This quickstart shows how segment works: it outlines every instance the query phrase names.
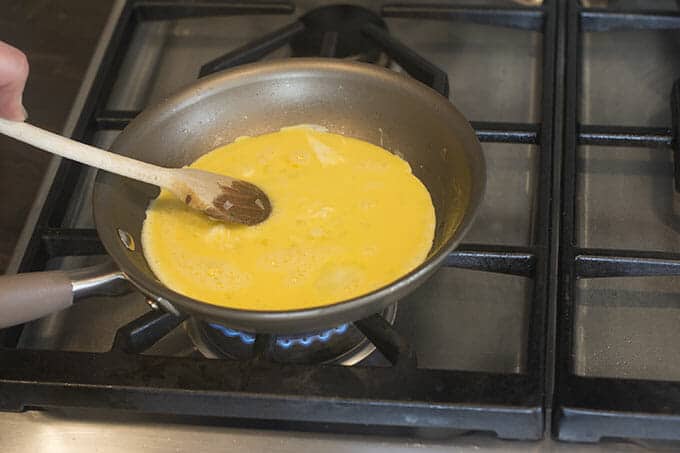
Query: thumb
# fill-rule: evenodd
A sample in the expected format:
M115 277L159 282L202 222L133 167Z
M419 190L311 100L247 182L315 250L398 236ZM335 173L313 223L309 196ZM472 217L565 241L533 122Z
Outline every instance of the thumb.
M22 104L22 96L28 75L29 69L29 65L25 54L19 50L1 41L0 42L0 117L12 120L21 121L26 120L26 112Z

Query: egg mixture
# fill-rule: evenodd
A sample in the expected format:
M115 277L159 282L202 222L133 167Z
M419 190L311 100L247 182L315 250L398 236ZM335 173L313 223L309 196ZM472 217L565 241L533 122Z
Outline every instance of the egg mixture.
M435 224L435 214L429 193L404 160L382 148L364 141L300 125L257 137L245 137L207 153L194 162L191 167L227 175L253 183L265 191L272 204L272 213L266 221L254 226L227 224L212 219L190 208L165 189L148 207L142 233L144 253L153 272L168 287L189 297L219 306L260 311L284 311L324 306L365 294L391 283L423 262L432 246Z

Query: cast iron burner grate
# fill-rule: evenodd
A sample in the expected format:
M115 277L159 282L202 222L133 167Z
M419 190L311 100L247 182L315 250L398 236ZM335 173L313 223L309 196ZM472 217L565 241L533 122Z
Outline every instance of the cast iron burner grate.
M0 409L17 411L30 407L108 407L156 413L311 422L344 426L362 425L401 428L437 428L492 431L505 438L536 439L543 437L546 334L547 309L550 303L549 284L557 278L550 260L552 216L557 215L551 200L559 198L559 184L552 184L553 145L559 142L560 128L556 128L563 106L555 97L558 32L559 1L549 0L539 7L505 7L444 4L388 4L379 9L381 21L371 14L365 23L356 9L344 9L358 21L352 29L324 30L325 14L322 8L202 66L200 76L260 59L286 44L301 53L312 53L313 47L296 41L304 33L324 33L318 53L338 57L357 52L352 42L369 43L368 55L378 49L416 79L447 96L449 89L447 74L387 31L381 18L451 21L532 31L543 35L541 123L471 122L481 142L528 144L539 146L536 212L531 247L520 247L491 244L463 244L446 258L445 266L505 274L530 279L533 285L529 311L524 373L497 373L419 368L411 346L382 315L374 315L353 323L393 366L341 366L322 364L279 364L266 358L272 338L266 335L255 335L253 360L210 360L202 357L170 357L141 354L186 320L161 311L151 311L118 329L111 352L91 353L16 348L22 327L0 331ZM81 141L91 142L98 131L122 130L139 111L107 109L109 97L138 26L143 22L223 15L262 14L292 14L296 8L288 2L266 1L249 3L218 0L203 3L186 0L118 0L117 16L106 46L98 56L96 74L86 86L87 98L73 127L64 132ZM26 272L44 269L51 258L100 254L104 251L94 231L64 227L68 206L83 173L80 165L63 159L37 216L32 217L26 231L30 232L14 271Z
M343 58L354 58L361 61L372 62L377 61L382 51L380 46L363 33L363 29L368 23L383 29L387 28L383 19L374 12L358 6L344 5L331 5L315 9L302 16L300 20L304 25L304 31L296 35L291 41L291 48L294 56L305 57L317 56Z
M565 79L564 155L561 180L563 190L561 201L560 261L561 277L556 286L558 293L556 375L553 417L553 433L558 439L583 442L595 442L607 437L680 440L680 382L667 380L629 379L578 375L575 371L575 343L576 281L580 279L680 276L680 254L660 251L583 248L577 246L577 201L578 147L585 145L596 146L599 153L610 153L622 147L657 148L661 154L673 149L674 187L669 186L664 190L680 192L680 78L671 86L656 88L668 91L672 128L587 124L580 124L580 105L585 95L581 91L584 54L582 47L585 34L629 31L680 30L680 14L676 11L633 9L600 9L583 7L577 2L568 2L565 6L566 47L564 52L566 73Z
M348 57L369 62L378 62L383 52L397 63L413 77L431 87L443 95L448 97L449 91L448 78L445 72L389 34L384 21L375 13L362 7L346 5L332 5L312 10L296 21L244 46L217 58L203 65L199 72L199 78L238 65L256 61L286 44L290 44L293 52L293 56L314 56L343 58Z

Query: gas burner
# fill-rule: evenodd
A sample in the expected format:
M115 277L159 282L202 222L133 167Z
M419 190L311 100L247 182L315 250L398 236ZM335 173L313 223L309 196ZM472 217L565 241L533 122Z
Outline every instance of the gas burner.
M290 44L294 55L302 57L320 56L325 57L350 58L366 62L386 64L387 57L383 53L380 47L363 33L362 28L368 24L373 24L385 30L387 25L377 13L363 7L348 5L332 5L311 10L299 19L305 26L303 31L292 38Z
M287 335L272 335L267 357L274 362L285 363L332 363L346 365L354 365L367 357L375 350L375 346L351 322L333 328L301 334ZM201 353L208 358L227 358L235 360L248 360L254 357L255 334L230 328L223 325L191 319L186 325L189 335ZM392 325L396 317L396 304L384 310L382 315Z

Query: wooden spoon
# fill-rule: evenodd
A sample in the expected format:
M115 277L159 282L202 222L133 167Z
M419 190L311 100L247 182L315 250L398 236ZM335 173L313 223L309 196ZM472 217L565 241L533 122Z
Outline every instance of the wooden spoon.
M94 167L147 183L166 188L190 207L201 211L213 218L227 222L233 222L249 225L254 225L267 219L271 211L271 204L266 194L258 187L247 182L226 176L191 168L166 168L140 161L81 143L23 122L18 122L0 119L0 132L6 135L54 154Z

